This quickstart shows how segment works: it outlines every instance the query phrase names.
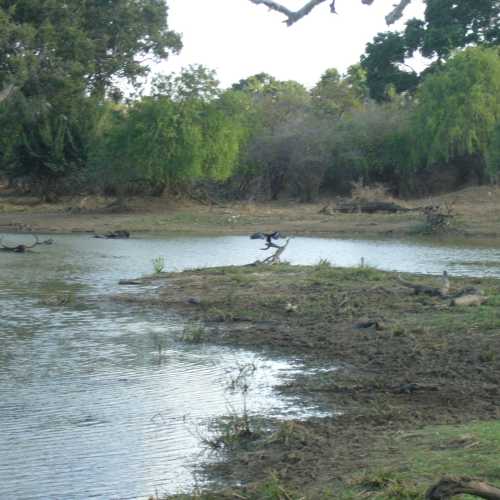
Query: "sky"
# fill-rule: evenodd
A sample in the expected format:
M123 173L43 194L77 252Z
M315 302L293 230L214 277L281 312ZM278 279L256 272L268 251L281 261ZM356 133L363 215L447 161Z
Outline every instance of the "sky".
M202 64L216 71L223 87L227 87L241 79L260 72L266 72L281 80L296 80L310 88L315 84L326 69L334 67L343 72L352 64L358 62L367 42L371 41L377 33L402 26L405 19L412 17L422 17L424 8L422 0L414 0L407 9L404 20L388 28L383 17L391 10L396 0L377 0L370 6L363 5L360 0L337 0L338 15L332 15L329 11L329 2L320 5L307 16L289 28L282 22L284 17L278 13L268 10L265 6L253 4L248 0L168 0L169 12L169 28L183 34L184 47L179 56L174 56L154 67L154 72L175 73L188 64ZM307 0L281 0L282 4L293 10L302 7Z

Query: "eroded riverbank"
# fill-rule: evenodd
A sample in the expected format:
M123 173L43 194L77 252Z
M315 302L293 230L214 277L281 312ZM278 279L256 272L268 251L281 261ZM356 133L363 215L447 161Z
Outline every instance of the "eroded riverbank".
M500 375L500 281L484 278L452 279L452 290L468 286L480 287L488 299L483 305L471 307L451 306L448 299L415 294L400 282L395 274L367 268L338 269L325 262L316 266L302 267L290 265L218 268L163 275L152 279L159 287L152 294L123 293L116 299L124 302L154 304L178 311L194 320L203 322L206 327L196 332L195 342L243 346L300 357L312 366L339 366L335 371L321 370L297 378L280 389L342 415L288 423L269 422L267 432L255 427L251 436L238 438L238 425L225 448L225 463L208 471L247 487L206 494L200 498L261 498L263 488L281 488L291 499L295 490L301 498L359 498L363 491L375 498L421 498L426 487L442 473L469 474L472 470L466 457L470 446L475 447L477 465L474 469L486 480L498 480L487 460L500 449L500 428L492 422L500 417L499 379ZM457 455L456 460L446 460L436 466L435 446ZM414 465L416 449L424 463L429 456L429 467ZM440 435L430 426L454 424ZM406 276L411 280L432 284L434 279ZM471 422L480 422L480 429L472 432ZM411 453L404 436L412 436ZM366 469L365 475L359 479L360 469ZM277 493L272 498L289 498ZM380 468L388 473L380 478Z

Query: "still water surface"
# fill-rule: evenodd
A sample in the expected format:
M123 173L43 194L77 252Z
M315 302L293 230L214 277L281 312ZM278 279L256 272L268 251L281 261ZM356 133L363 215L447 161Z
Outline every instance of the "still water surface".
M55 245L38 248L29 255L0 253L0 498L33 499L139 498L155 492L173 492L194 486L192 465L199 460L200 438L210 417L241 410L242 396L227 392L228 380L238 365L253 362L258 367L248 402L251 411L284 416L304 415L316 409L300 408L294 401L274 394L271 387L298 369L297 363L236 349L182 344L178 337L184 326L182 319L169 312L114 303L108 298L118 290L117 280L152 273L152 258L163 255L168 270L247 263L262 257L261 242L242 237L144 237L128 240L101 240L82 235L55 236ZM500 248L489 247L443 246L407 242L295 238L283 256L293 264L313 264L324 258L340 266L357 265L362 257L369 264L385 269L440 274L445 268L453 275L500 276ZM75 297L69 306L49 306L51 298L64 293ZM30 238L11 235L13 241Z

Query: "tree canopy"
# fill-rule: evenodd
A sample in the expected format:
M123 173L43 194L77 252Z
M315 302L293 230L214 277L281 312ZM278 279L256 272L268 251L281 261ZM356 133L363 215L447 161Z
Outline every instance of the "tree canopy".
M58 179L67 173L81 170L88 159L89 132L96 127L91 121L99 119L101 103L107 94L112 94L117 82L126 80L134 84L150 70L146 63L149 58L162 59L181 48L180 36L167 28L167 0L0 0L0 88L4 97L0 110L2 132L0 164L3 170L20 177L28 176L35 180Z
M408 59L417 53L434 61L428 72L446 60L455 50L473 45L494 46L500 44L500 2L495 0L426 0L426 6L424 20L414 18L407 21L405 29L400 32L390 32L379 33L372 42L367 44L365 54L362 58L362 65L367 72L367 81L372 98L383 101L388 86L392 86L399 92L415 90L420 79L416 72L408 65Z
M423 158L427 164L446 162L455 157L478 158L483 169L489 151L494 143L500 118L500 56L497 50L484 48L469 48L451 58L442 69L428 76L422 84L418 92L417 106L414 117L415 145L415 154L419 162Z
M49 84L48 78L80 79L84 82L86 90L102 94L119 77L133 82L148 72L148 66L143 63L150 59L165 59L170 52L177 52L181 47L180 36L168 28L166 0L69 0L64 2L53 0L0 0L0 84L13 83L20 88L37 83Z

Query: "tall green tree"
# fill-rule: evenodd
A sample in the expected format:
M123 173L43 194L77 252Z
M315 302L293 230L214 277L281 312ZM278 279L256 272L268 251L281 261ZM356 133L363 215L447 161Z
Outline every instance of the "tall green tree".
M365 54L361 57L361 66L366 72L366 81L372 98L378 101L384 101L389 100L389 89L393 89L398 93L415 90L418 84L419 80L417 73L405 65L405 60L408 53L408 47L405 38L400 33L390 32L378 34L372 42L367 44L366 50Z
M452 57L442 69L427 77L419 90L413 125L415 138L414 151L416 162L431 165L442 163L460 162L467 168L475 170L480 180L485 170L487 158L496 142L495 138L497 133L500 119L500 56L497 50L484 48L469 48Z
M15 82L22 89L30 80L45 79L56 70L57 76L82 80L87 90L101 94L110 87L117 78L123 78L133 82L150 71L143 61L152 59L163 60L172 52L177 52L181 47L180 36L168 28L167 19L168 8L165 0L64 0L0 0L1 51L0 56L1 78Z
M235 171L240 155L240 149L247 137L246 114L250 106L249 99L240 93L232 91L221 92L214 72L200 66L186 68L178 75L169 75L156 79L153 95L142 99L109 115L108 125L104 127L102 137L96 143L92 161L95 171L103 173L106 184L122 192L130 189L132 185L145 186L152 192L161 193L166 188L188 188L194 181L206 179L224 181Z
M181 48L180 37L169 29L167 23L167 6L164 0L0 0L0 89L15 89L1 105L0 114L4 124L0 168L12 178L18 176L31 177L36 185L54 186L65 175L82 169L87 161L89 120L98 116L106 93L111 93L118 80L127 80L134 84L149 71L144 63L145 59L162 59Z

